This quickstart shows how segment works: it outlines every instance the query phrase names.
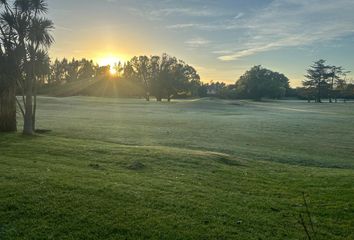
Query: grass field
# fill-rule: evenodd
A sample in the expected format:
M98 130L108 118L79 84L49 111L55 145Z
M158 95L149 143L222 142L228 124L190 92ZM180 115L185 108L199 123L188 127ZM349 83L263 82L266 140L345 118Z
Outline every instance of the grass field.
M299 214L305 211L302 192L306 195L313 220L317 239L354 239L354 104L311 104L295 101L263 102L229 101L204 99L166 103L147 103L142 100L129 100L79 97L67 98L42 98L39 103L38 128L52 130L52 132L31 138L10 134L0 134L0 239L224 239L306 239L306 235L299 221Z

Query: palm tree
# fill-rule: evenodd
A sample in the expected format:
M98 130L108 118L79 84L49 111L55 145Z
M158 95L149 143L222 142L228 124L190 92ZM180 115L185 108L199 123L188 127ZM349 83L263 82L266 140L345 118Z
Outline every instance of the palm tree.
M19 57L20 57L19 66L21 74L17 80L17 84L23 95L22 102L18 101L18 105L24 118L24 126L23 133L27 135L31 135L34 133L36 104L36 80L38 77L38 69L41 65L39 63L41 57L53 42L53 38L50 33L53 28L53 22L43 17L43 16L47 11L47 4L45 0L15 0L11 7L5 0L0 0L4 7L4 11L2 15L2 22L5 35L10 37L12 42L16 47Z
M44 51L53 43L53 39L49 32L53 27L53 23L49 20L42 18L37 18L37 11L40 12L46 11L45 5L43 6L43 1L39 0L31 0L36 4L34 9L35 13L35 16L30 23L28 30L27 37L27 48L29 63L28 61L27 74L28 78L26 80L27 82L25 91L26 95L25 109L24 116L24 134L32 135L35 130L35 124L37 92L36 93L37 85L37 78L40 77L43 68L48 60L47 53ZM42 4L38 4L38 2L42 3Z
M34 72L33 77L34 75L33 88L33 104L32 123L32 127L33 131L35 131L36 121L37 99L37 85L44 82L45 81L45 77L50 75L50 60L47 52L41 49L36 51L33 50L35 49L30 49L30 52L33 51L35 52L31 53L33 61L32 63L34 67Z
M12 132L17 130L16 113L16 78L19 72L18 65L17 57L18 49L14 41L14 37L15 35L12 27L10 27L14 22L14 16L9 13L10 8L6 0L0 0L0 11L1 9L0 18L0 132ZM11 22L11 25L6 24Z

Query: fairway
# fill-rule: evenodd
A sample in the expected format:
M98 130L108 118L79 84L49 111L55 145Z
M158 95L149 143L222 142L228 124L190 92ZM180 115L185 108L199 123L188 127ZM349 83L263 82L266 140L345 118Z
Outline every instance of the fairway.
M158 103L141 100L85 97L58 98L40 97L37 121L37 129L47 129L52 131L32 138L11 134L0 134L0 239L205 239L306 239L305 231L299 221L299 214L305 212L303 197L305 193L318 239L354 239L354 103L318 104L301 101L280 101L258 102L209 99L185 100Z

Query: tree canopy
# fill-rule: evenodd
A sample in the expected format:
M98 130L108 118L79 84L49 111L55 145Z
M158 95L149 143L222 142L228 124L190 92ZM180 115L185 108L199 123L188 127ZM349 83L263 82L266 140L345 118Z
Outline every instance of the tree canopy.
M303 82L303 85L307 91L308 99L315 98L318 103L322 102L322 98L328 97L332 103L332 98L337 99L338 93L345 85L345 78L347 73L350 73L344 70L342 66L335 66L327 65L325 59L320 59L310 66L305 77L306 78Z
M238 95L242 98L247 98L251 99L260 100L265 97L272 98L280 98L285 96L287 90L290 88L289 83L289 79L283 74L276 72L274 72L259 65L260 66L255 66L249 70L243 75L240 78L236 83L235 87Z

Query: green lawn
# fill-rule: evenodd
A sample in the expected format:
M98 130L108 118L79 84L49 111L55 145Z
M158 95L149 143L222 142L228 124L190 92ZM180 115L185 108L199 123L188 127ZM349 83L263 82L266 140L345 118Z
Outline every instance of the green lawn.
M305 211L302 194L306 194L318 239L354 239L354 103L310 104L298 101L267 102L259 103L243 101L202 100L178 101L171 103L147 103L142 100L131 100L77 97L71 98L41 98L39 103L38 128L53 130L49 133L30 138L15 134L0 134L0 239L202 239L306 239L306 235L299 221L299 214Z

